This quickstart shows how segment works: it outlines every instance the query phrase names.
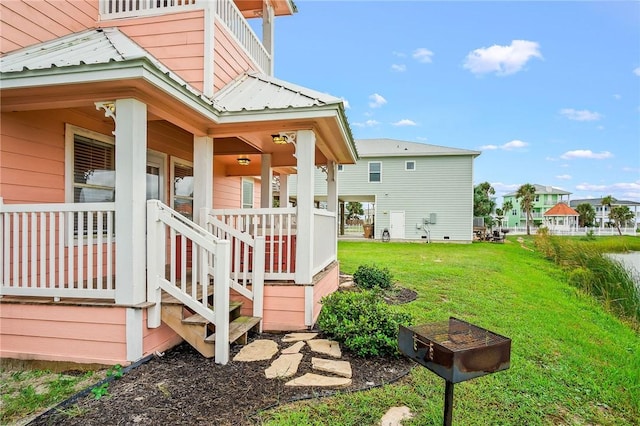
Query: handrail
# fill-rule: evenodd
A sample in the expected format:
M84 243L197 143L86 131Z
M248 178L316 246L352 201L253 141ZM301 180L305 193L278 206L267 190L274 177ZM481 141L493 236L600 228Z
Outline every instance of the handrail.
M253 236L246 232L241 231L225 223L212 214L210 209L204 208L201 211L201 223L205 224L209 232L219 238L223 238L231 241L230 272L230 287L253 302L253 317L263 317L263 303L265 271L265 236Z
M161 320L161 290L165 291L185 305L215 325L215 363L226 364L229 359L229 261L230 256L229 241L220 239L172 209L157 200L148 200L147 205L147 299L155 305L148 311L148 327L153 328L159 327ZM170 259L168 272L165 266L166 262L167 232L169 236ZM209 297L213 297L213 310L209 303Z

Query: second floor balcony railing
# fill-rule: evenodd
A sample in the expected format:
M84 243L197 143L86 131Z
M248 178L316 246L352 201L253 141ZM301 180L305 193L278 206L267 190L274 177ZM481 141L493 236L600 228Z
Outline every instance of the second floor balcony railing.
M271 56L240 11L232 0L99 0L100 20L143 17L164 14L175 13L208 8L212 8L216 18L224 25L239 44L264 73L270 73Z

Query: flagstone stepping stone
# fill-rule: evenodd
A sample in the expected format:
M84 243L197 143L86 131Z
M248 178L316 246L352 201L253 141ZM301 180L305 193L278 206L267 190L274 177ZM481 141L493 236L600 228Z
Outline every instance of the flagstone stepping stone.
M313 352L324 354L335 358L339 358L342 356L340 347L338 342L332 340L324 339L314 339L307 342Z
M270 360L278 351L278 345L275 341L266 339L258 339L243 347L237 355L232 359L235 361L249 362L253 361Z
M299 353L302 348L303 346L304 348L305 342L303 341L299 341L281 351L282 354L292 354Z
M310 333L303 332L299 333L291 333L287 334L282 338L282 342L285 343L301 341L304 341L312 339L316 337L318 333Z
M387 412L382 418L380 422L380 426L399 426L403 423L400 421L414 417L409 408L405 406L400 407L391 407Z
M298 353L293 354L286 354L282 355L275 360L273 362L270 367L265 370L265 374L268 379L277 378L290 377L296 374L300 363L304 354Z
M331 360L320 358L312 357L312 368L319 371L333 374L348 378L352 378L352 370L350 362L346 361L341 361Z
M352 379L341 377L332 377L320 375L312 373L308 373L293 379L284 384L287 386L316 387L343 387L350 386L352 382Z

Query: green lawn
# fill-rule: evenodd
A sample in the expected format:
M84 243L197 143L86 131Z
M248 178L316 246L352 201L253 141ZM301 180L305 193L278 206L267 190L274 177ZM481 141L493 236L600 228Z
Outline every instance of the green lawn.
M512 338L511 369L455 385L454 425L548 425L567 424L640 425L640 339L637 325L622 321L605 310L590 297L569 286L562 271L533 250L532 238L525 238L524 246L510 235L506 244L478 243L466 245L413 243L339 242L339 256L343 273L353 273L360 264L373 264L390 269L397 284L416 290L419 299L399 308L413 314L416 324L445 320L451 315ZM369 391L287 405L263 414L264 425L375 425L391 406L407 405L415 415L414 419L403 421L403 425L442 425L444 381L426 368L420 367L400 382ZM640 239L635 236L617 240L640 250Z

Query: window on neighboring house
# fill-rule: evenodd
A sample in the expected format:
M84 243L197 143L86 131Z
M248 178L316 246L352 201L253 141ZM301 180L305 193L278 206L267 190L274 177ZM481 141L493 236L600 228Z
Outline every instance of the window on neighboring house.
M369 182L381 182L381 163L379 162L370 162L368 163L369 171Z
M405 170L408 171L414 171L416 166L416 165L415 161L406 161L405 164Z
M173 209L188 218L193 220L193 197L194 187L193 168L192 164L183 160L176 159L172 159L172 163L171 178L173 183L172 188L172 199Z
M537 202L539 202L540 198L540 197L539 195L535 195L534 201Z
M511 214L511 215L516 216L518 214L517 209L512 209Z
M254 181L247 179L242 179L242 208L253 208L254 194Z
M337 168L339 172L343 171L343 166L342 164L338 164L337 167Z

